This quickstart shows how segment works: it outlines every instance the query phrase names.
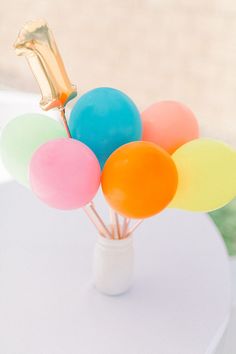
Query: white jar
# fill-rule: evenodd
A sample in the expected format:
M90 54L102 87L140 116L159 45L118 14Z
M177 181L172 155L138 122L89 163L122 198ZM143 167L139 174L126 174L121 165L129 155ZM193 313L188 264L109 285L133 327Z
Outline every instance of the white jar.
M132 236L124 239L117 240L113 240L105 238L106 237L99 236L95 246L93 269L94 275L94 280L96 288L103 293L109 295L117 295L126 292L130 287L132 283L133 278L134 258L133 241Z

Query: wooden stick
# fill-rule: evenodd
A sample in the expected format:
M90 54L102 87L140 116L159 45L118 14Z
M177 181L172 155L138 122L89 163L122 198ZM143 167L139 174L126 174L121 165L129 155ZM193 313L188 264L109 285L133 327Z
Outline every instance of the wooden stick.
M66 108L62 107L60 108L59 108L61 116L61 119L65 129L68 137L70 138L72 137L70 132L68 124L65 113L65 109Z
M145 219L142 219L140 220L134 224L131 228L132 229L129 229L126 235L126 237L130 236L138 227L144 220Z
M115 224L114 215L113 211L111 207L109 207L109 213L110 217L111 229L112 238L115 239L116 235Z
M120 227L119 222L118 214L111 208L110 207L110 212L113 228L114 226L114 239L120 239L121 237Z
M99 222L96 222L98 221L94 219L94 215L92 211L91 213L91 209L87 206L86 206L84 207L83 208L83 209L86 214L90 220L96 228L101 235L105 234L104 233L104 231Z
M107 237L111 238L112 236L109 230L105 224L103 220L97 211L93 203L94 202L91 202L83 208L88 216L89 216L90 220L91 220L89 213L91 212L92 213L94 217L93 221L94 225L96 222L97 228L99 224L99 227L100 233L101 233Z
M131 220L125 217L124 216L122 231L122 238L125 238L126 236L127 230Z
M114 216L115 214L115 223L117 231L118 239L122 238L121 237L121 233L119 219L118 215L115 211Z

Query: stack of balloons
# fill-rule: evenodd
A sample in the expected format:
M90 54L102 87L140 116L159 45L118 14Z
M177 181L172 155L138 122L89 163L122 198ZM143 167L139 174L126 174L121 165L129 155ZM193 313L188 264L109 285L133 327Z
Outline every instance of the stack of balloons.
M4 129L1 136L1 154L4 165L17 181L31 188L35 195L51 207L61 209L75 209L84 207L92 201L101 184L104 195L111 208L126 218L142 219L155 215L167 207L196 211L209 211L222 207L236 196L236 151L219 141L198 137L199 132L197 122L192 112L183 104L172 101L164 101L153 104L140 115L135 105L128 96L117 90L110 88L97 88L86 93L76 102L70 114L69 127L72 137L68 138L62 125L48 116L36 114L28 114L14 118ZM130 233L128 228L120 237L126 237Z
M94 89L81 96L71 110L68 125L64 115L65 130L62 124L45 115L35 114L27 114L14 118L2 132L0 142L1 157L5 166L15 179L32 190L35 195L50 207L67 210L83 208L88 212L89 207L97 218L95 223L102 234L109 238L127 238L143 219L153 216L166 208L177 208L191 211L208 212L224 206L236 196L236 151L224 143L216 140L200 138L198 124L194 114L183 104L173 101L156 102L140 114L135 104L127 95L116 89L104 87ZM50 83L55 89L44 95L40 105L46 110L55 107L64 109L67 102L75 96L75 90L64 77L64 71L60 84ZM113 212L114 219L111 230L98 215L92 201L101 185L106 200ZM43 35L38 36L39 28L33 27L31 23L27 30L38 35L29 43L30 34L27 35L27 44L24 38L26 30L19 37L17 48L25 54L31 45L36 45L38 41L42 41ZM45 68L49 67L48 62L53 55L59 56L55 45L48 46L45 39L43 44L47 50L55 50L48 57ZM39 23L43 34L48 33L45 23ZM130 219L139 219L135 225L130 226ZM65 87L63 92L59 92L63 83ZM49 81L50 77L46 75L40 82L44 79ZM55 59L52 67L54 70L57 63ZM58 81L58 71L53 79ZM124 218L121 224L118 214ZM28 60L32 58L32 47ZM42 57L37 65L42 65ZM46 69L41 72L45 75Z

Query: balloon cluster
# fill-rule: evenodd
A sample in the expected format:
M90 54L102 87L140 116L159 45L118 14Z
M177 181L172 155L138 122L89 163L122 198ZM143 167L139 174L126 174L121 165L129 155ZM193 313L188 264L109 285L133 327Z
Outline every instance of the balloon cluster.
M127 95L116 89L104 87L94 89L81 96L73 106L68 123L69 136L60 123L45 115L29 114L17 117L6 126L1 135L0 144L2 160L9 172L21 183L30 187L35 194L49 206L60 209L74 209L84 207L90 203L99 189L100 183L106 200L111 208L126 218L142 219L155 215L167 207L176 208L193 211L210 211L221 207L236 197L236 151L222 142L199 137L198 123L193 113L183 104L173 101L164 101L155 103L140 114L135 104ZM44 95L43 108L54 106L63 107L58 97L67 97L75 93L74 88L68 89L69 93L57 92L57 97L52 96L53 91ZM127 229L123 236L130 234Z

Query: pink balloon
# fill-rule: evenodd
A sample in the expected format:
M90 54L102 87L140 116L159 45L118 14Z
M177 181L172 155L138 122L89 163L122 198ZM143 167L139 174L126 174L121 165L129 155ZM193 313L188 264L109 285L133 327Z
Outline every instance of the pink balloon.
M48 142L40 146L33 156L30 165L30 181L33 192L43 201L50 206L59 209L76 209L84 206L92 200L98 190L100 183L100 165L94 153L85 145L77 140L66 138L59 138Z
M191 110L181 103L173 101L161 101L156 103L155 103L148 108L142 113L143 131L143 140L153 142L162 147L171 154L179 147L184 144L199 137L199 129L197 120Z

